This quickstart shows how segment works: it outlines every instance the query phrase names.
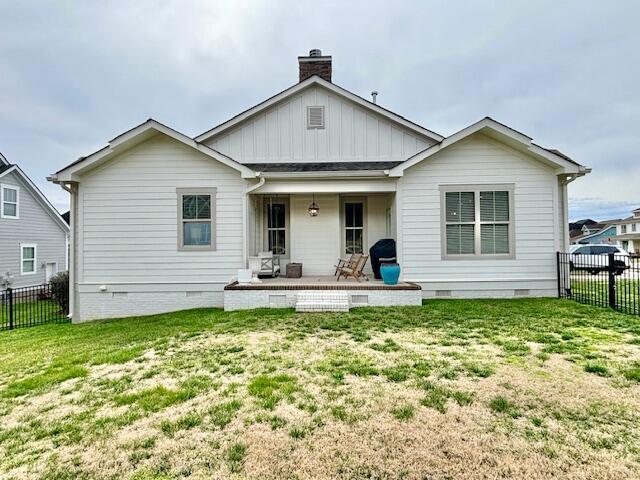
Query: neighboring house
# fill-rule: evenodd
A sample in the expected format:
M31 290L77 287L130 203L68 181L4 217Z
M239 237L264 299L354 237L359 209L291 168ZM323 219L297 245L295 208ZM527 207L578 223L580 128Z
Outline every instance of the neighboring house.
M630 253L636 254L640 254L640 208L639 208L632 211L632 215L624 219L620 220L616 223L617 234L614 238L619 246Z
M620 219L614 219L610 220L604 220L600 222L582 225L581 234L571 238L571 244L600 244L615 243L615 239L617 232L616 223L620 221Z
M594 229L597 229L596 226L600 227L600 223L594 220L590 219L584 219L569 223L569 227L570 243L577 243L577 240L588 232Z
M151 119L112 139L106 147L65 167L49 179L71 192L72 253L71 257L72 309L74 321L168 311L201 306L222 306L227 285L248 262L248 257L266 249L281 253L284 262L302 262L304 275L332 275L337 258L353 252L366 252L378 239L395 238L403 280L418 283L424 297L485 297L548 296L557 294L556 251L568 249L567 184L590 171L560 152L538 146L528 136L487 117L446 138L332 83L331 58L313 50L309 57L299 57L300 82L193 139ZM310 215L312 202L320 209L317 216Z
M46 282L54 274L68 269L67 247L69 236L69 228L57 211L28 177L17 165L10 164L5 157L0 154L0 290L8 286L13 288L36 285Z

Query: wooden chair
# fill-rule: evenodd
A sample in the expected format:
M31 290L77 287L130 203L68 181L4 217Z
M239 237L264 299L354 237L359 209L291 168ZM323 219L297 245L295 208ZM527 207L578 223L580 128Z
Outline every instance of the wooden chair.
M359 282L361 278L363 278L368 281L369 280L366 274L364 274L363 270L369 257L368 255L360 255L357 261L341 268L338 275L337 281L339 281L341 276L345 278L352 277L356 279Z
M355 263L360 256L362 256L362 254L360 254L352 253L349 258L340 258L337 263L337 265L334 265L335 269L334 276L338 274L341 268L348 266L351 264Z

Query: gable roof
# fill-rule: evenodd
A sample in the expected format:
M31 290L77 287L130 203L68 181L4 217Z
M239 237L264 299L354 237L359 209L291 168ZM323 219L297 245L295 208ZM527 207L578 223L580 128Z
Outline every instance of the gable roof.
M0 163L0 183L2 178L11 173L18 176L26 187L41 206L54 220L61 228L61 229L67 233L69 232L69 227L58 211L50 202L46 197L18 165L12 165L7 163L5 166ZM6 158L2 157L6 161Z
M363 107L380 115L421 135L437 142L441 141L444 137L376 104L316 75L290 87L254 106L242 112L228 120L193 138L198 142L203 142L208 140L237 125L243 121L313 85L318 85L327 89L337 95L350 100Z
M437 143L414 155L399 165L391 169L389 173L390 176L402 176L405 170L419 163L438 152L476 133L482 133L518 150L528 154L546 163L563 169L564 173L582 175L589 173L590 169L579 164L557 150L550 150L542 147L532 142L532 138L489 117L485 118L457 132Z
M166 135L179 142L204 154L240 172L243 178L252 178L256 175L251 169L237 162L231 158L205 145L199 143L187 136L153 119L148 120L110 140L108 145L97 151L85 157L81 157L76 161L60 170L50 177L48 180L59 183L73 181L74 175L90 167L95 166L132 147L150 138L158 133Z

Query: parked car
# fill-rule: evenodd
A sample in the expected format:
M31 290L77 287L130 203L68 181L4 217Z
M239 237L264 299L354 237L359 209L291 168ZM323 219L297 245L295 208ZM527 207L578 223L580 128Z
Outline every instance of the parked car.
M630 258L629 253L616 245L602 244L592 244L588 245L573 245L570 249L570 269L577 270L587 271L592 274L596 275L609 269L609 254L614 254L613 261L614 274L621 275L626 269L630 268Z

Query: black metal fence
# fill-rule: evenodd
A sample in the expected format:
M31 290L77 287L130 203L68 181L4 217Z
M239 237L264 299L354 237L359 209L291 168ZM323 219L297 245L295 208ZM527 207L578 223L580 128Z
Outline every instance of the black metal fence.
M575 254L558 252L557 256L558 278L558 297L567 298L583 303L592 305L612 308L624 313L640 315L640 258L610 253L605 255L591 254Z
M68 322L68 304L69 294L68 281L61 282L59 281L30 287L10 288L0 291L0 330L4 330L39 325L47 323L61 323Z

